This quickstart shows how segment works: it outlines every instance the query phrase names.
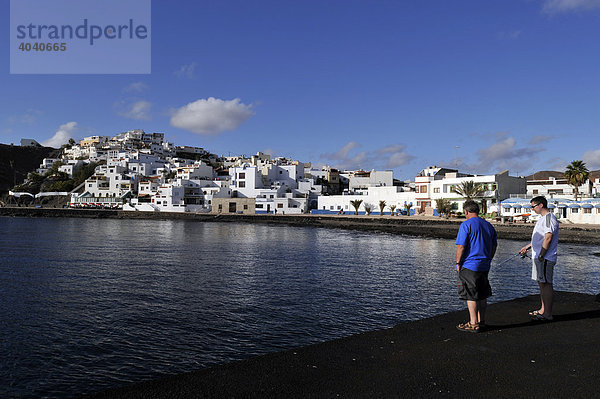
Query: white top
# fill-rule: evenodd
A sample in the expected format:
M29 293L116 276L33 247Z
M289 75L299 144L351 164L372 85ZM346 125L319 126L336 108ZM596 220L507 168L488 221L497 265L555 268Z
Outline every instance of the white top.
M555 263L557 258L558 236L558 228L559 226L558 221L552 212L548 212L545 216L541 216L537 222L533 231L531 243L532 247L533 257L536 259L542 248L542 244L546 233L552 233L553 235L547 252L544 258Z

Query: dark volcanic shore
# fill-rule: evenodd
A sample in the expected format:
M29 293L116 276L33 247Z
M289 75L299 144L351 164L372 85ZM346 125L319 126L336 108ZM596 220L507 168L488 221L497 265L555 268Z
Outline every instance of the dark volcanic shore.
M139 398L362 398L429 397L464 398L598 398L600 304L593 295L557 291L554 322L531 322L526 312L539 306L539 296L535 295L490 305L488 309L487 331L477 334L460 332L454 327L467 319L467 310L459 311L398 325L393 328L365 333L304 347L266 355L202 370L121 387L85 397L94 399Z
M27 217L70 217L93 218L136 219L176 219L193 220L203 222L228 222L281 224L293 226L308 226L382 232L434 238L455 239L460 223L464 220L456 219L447 220L438 217L374 216L334 215L220 215L187 213L151 212L129 212L114 210L95 210L73 209L43 208L13 208L5 207L0 209L0 216ZM600 225L577 225L561 223L560 228L560 242L600 245ZM495 223L499 238L512 240L529 241L533 228L532 223L506 224Z

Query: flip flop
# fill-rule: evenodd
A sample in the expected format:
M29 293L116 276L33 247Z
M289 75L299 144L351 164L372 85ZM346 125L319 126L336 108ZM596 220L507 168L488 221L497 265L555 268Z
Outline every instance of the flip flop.
M534 317L538 315L539 313L539 311L537 310L532 310L528 312L528 315Z

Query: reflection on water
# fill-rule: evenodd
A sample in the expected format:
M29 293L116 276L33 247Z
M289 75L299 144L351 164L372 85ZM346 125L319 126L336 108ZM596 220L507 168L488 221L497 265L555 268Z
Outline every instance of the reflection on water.
M0 262L0 317L3 333L3 357L0 361L0 384L5 391L2 397L68 397L167 374L184 372L254 355L317 342L464 308L456 296L454 241L416 238L385 234L297 227L174 221L0 218L2 258ZM554 274L556 289L595 293L600 285L598 247L559 245L559 263ZM489 273L496 302L538 292L537 286L530 278L530 261L516 258ZM500 240L495 264L510 257L526 243Z

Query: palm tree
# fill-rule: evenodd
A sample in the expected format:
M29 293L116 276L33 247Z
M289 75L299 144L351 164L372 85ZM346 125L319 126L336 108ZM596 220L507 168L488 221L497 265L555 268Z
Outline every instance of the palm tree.
M395 215L394 214L395 208L396 210L396 205L390 205L391 212L391 216Z
M384 200L380 200L379 203L380 212L380 216L383 216L383 212L386 206L386 201Z
M451 211L452 211L453 207L453 206L452 202L448 199L441 198L441 199L436 200L436 209L440 215L445 214L446 218L448 218Z
M454 189L455 192L460 195L467 200L471 200L477 197L486 190L481 184L477 184L473 181L464 181L459 186L455 186Z
M412 205L412 201L411 203L405 203L405 207L407 212L407 216L410 216L410 210L413 204Z
M351 205L355 208L355 215L358 215L358 211L361 204L362 204L363 200L357 199L356 200L352 200L350 201Z
M577 160L578 161L573 161L568 165L564 174L568 184L574 186L575 198L576 202L578 198L578 189L589 177L589 171L583 161Z
M366 214L369 215L370 215L373 209L373 206L370 204L366 204L366 202L364 206Z

